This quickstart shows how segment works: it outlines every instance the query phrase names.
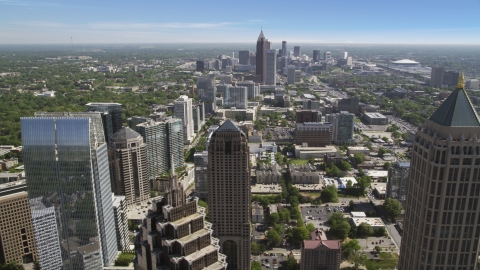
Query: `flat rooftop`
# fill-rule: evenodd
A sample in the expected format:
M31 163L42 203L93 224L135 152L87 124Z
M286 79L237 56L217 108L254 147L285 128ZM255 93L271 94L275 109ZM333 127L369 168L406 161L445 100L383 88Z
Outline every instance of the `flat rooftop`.
M364 217L353 217L352 220L355 226L359 226L362 223L366 223L373 227L384 227L385 225L381 218L375 217L368 217L370 218Z

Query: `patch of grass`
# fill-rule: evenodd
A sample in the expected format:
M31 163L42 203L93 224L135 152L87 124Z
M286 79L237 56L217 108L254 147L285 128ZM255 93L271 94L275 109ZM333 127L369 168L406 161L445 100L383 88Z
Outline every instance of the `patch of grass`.
M301 159L290 159L290 163L294 164L295 165L303 165L309 162L307 161L309 160Z
M385 270L386 269L393 269L398 267L398 264L399 258L397 253L392 253L382 252L378 254L380 258L379 260L371 260L372 264L370 265L374 265L378 270L380 268Z
M361 122L361 119L357 118L354 119L355 123L357 123Z
M338 193L338 197L341 198L355 198L353 199L361 198L365 198L365 196L358 196L360 197L348 195L344 194Z
M303 192L299 194L302 194L300 195L306 196L310 196L312 198L318 198L320 196L321 192Z

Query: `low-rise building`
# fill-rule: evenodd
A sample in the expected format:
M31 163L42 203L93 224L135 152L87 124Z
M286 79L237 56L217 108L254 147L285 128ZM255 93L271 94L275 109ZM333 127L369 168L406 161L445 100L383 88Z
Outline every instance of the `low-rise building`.
M319 158L324 158L325 154L336 156L338 156L339 153L335 146L331 145L328 145L324 147L310 147L307 145L295 145L295 156L296 158L305 159L309 159L310 157Z
M366 156L370 155L370 151L367 147L359 146L351 146L347 147L347 155L353 155L357 153L361 153L365 155Z
M12 159L8 159L0 160L0 166L2 169L3 170L9 170L9 169L18 165L18 159L16 158L10 158Z
M301 144L306 143L311 147L323 147L332 143L332 124L330 123L321 122L317 123L313 122L305 122L303 123L298 123L295 132L295 140L297 145Z
M263 207L258 203L254 202L252 205L252 223L263 223L264 219L264 214Z
M309 163L302 165L298 165L290 164L289 167L290 177L292 184L319 184L320 182L320 176L319 174L315 172L315 167Z
M254 121L256 117L256 113L254 109L248 109L250 108L244 109L231 108L229 109L217 109L214 114L218 117L223 118L228 118L234 120L237 115L239 115L245 120L250 121Z
M388 120L387 117L380 113L365 113L363 118L368 124L373 125L386 125L388 124Z
M379 228L385 227L385 225L381 218L377 217L356 217L352 218L352 222L357 228L360 224L365 223L369 225L374 229Z
M316 110L297 110L296 113L296 123L315 122L321 122L322 119L322 115L320 111Z
M279 184L281 183L282 175L282 171L281 167L277 164L269 165L262 163L263 164L259 165L257 170L256 171L256 183L265 184Z

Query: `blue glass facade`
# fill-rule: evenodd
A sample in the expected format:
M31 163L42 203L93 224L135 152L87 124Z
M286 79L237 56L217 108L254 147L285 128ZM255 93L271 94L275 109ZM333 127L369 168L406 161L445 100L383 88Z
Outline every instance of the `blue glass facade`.
M100 113L86 113L65 115L57 113L47 113L38 115L43 117L21 118L23 152L29 198L40 200L47 208L54 205L57 218L57 227L60 239L60 248L64 269L84 269L88 265L109 265L114 259L117 253L115 229L108 162L107 147L105 143ZM39 261L49 259L39 257ZM87 250L89 256L84 256Z

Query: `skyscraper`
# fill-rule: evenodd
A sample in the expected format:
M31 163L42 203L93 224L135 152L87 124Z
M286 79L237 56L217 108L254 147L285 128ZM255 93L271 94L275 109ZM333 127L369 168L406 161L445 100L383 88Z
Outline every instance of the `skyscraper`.
M116 196L112 194L113 206L114 211L115 225L117 240L117 249L120 251L126 251L130 250L130 244L128 226L127 213L127 206L125 202L125 196Z
M204 60L197 60L196 63L196 71L203 72L205 69L205 64Z
M112 135L108 144L110 170L113 192L117 195L125 196L126 206L138 204L147 201L150 197L150 185L147 166L147 147L141 135L128 127L124 127Z
M265 38L262 30L257 40L256 49L256 75L260 77L260 83L264 84L265 77L265 73L264 75L265 69L265 52L267 45L266 43L268 42Z
M259 96L258 89L258 87L256 87L254 82L252 81L242 81L236 83L236 86L247 87L247 98L248 100L252 100L256 97Z
M187 145L191 143L194 137L193 117L192 108L192 99L185 95L181 95L174 103L174 109L175 117L181 119L183 122L184 140L184 144Z
M103 128L104 130L105 142L108 143L109 138L122 127L122 111L121 104L117 103L97 103L93 102L95 103L90 103L86 104L87 108L87 112L100 112L102 117Z
M276 72L277 52L276 50L266 50L265 53L265 61L266 59L265 68L265 73L264 71L265 77L265 85L276 85L276 76L277 78Z
M288 84L295 84L295 73L296 67L293 65L288 65L287 68L287 80Z
M207 199L208 195L208 181L207 174L208 170L207 166L208 162L208 152L206 151L201 151L203 152L195 153L194 155L195 177L195 190L196 194L200 199L205 200Z
M320 50L313 50L313 62L319 62L320 60Z
M224 255L220 253L219 240L212 237L212 224L205 221L205 208L198 206L198 197L186 197L183 186L173 172L170 179L168 192L162 197L152 199L152 209L144 220L136 242L136 257L134 261L135 269L140 270L173 269L201 269L224 270L228 268ZM175 172L173 166L171 171Z
M242 65L249 65L250 63L250 51L246 50L243 50L239 51L239 64Z
M216 108L215 104L216 92L217 90L215 84L215 75L206 75L208 76L204 76L198 77L197 82L197 88L199 100L205 102L205 107L204 109L206 113L212 113Z
M440 66L434 66L436 67L432 67L431 70L430 86L437 87L442 87L443 85L444 71L444 67Z
M155 178L168 171L168 169L172 167L172 161L175 167L180 167L184 165L183 149L184 145L183 140L183 123L181 119L174 118L163 121L156 122L152 120L139 124L136 126L135 130L142 135L144 141L147 145L147 159L149 179Z
M219 238L222 253L227 256L228 269L250 269L250 247L251 243L250 232L250 161L248 141L246 135L236 126L230 120L226 120L213 134L208 149L208 191L209 219L213 224L214 235Z
M353 134L354 136L354 123L355 115L346 111L342 111L339 113L326 115L326 122L332 123L333 127L333 132L332 134L333 142L337 144L350 144L354 143Z
M404 162L398 161L394 163L390 167L388 171L388 177L386 193L386 198L390 198L395 199L402 203L402 205L406 205L405 204L407 193L408 180L410 167L410 162Z
M463 73L459 79L457 87L426 122L423 126L419 127L413 145L405 210L404 224L399 265L399 269L476 269L478 265L480 226L480 209L479 205L480 189L480 160L478 156L480 152L480 120L464 88Z
M34 262L37 258L37 254L29 202L27 193L25 180L5 183L0 185L0 264L6 264L10 262L15 262L19 264L29 264L31 268Z
M28 198L41 201L45 206L45 211L54 207L57 218L56 228L59 233L59 242L62 252L63 267L71 269L100 269L111 264L117 255L117 248L110 179L107 150L100 113L38 113L33 117L21 118L23 154L25 171L28 176Z
M301 50L300 46L294 46L294 57L301 57Z
M239 86L229 86L225 88L224 97L224 107L227 108L235 107L236 108L243 109L247 108L247 98L248 94L247 87Z
M287 43L286 41L282 41L282 56L285 57L286 55L287 47Z

